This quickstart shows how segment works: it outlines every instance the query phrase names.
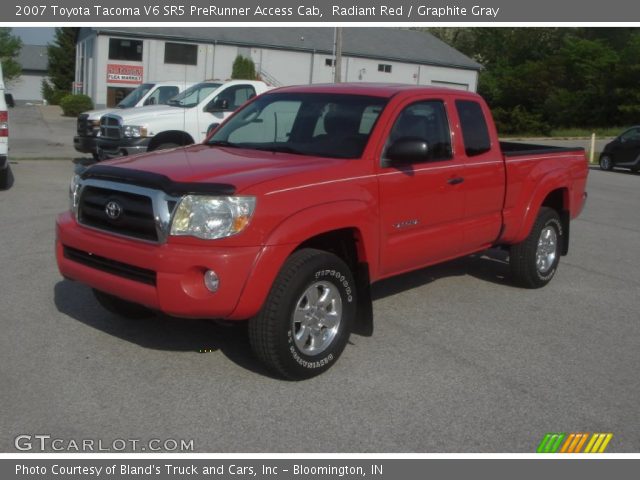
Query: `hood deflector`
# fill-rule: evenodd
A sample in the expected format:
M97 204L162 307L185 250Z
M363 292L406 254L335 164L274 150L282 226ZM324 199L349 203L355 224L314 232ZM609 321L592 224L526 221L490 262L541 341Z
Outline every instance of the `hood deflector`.
M215 183L183 182L177 182L164 175L145 171L104 165L96 165L89 168L81 174L81 179L96 179L136 185L142 187L155 189L163 191L169 195L176 196L188 194L233 195L237 188L231 184Z

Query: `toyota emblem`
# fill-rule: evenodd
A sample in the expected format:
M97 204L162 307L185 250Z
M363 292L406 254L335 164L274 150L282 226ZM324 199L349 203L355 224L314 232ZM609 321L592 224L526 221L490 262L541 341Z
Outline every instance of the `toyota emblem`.
M117 220L121 215L123 210L121 206L118 202L112 200L107 203L104 210L108 218L112 220Z

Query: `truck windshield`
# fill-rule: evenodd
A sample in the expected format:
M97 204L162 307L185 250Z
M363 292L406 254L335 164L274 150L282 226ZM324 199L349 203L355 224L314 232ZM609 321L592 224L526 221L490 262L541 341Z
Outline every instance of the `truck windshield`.
M302 93L273 93L263 95L237 112L209 139L208 144L213 145L298 154L303 155L339 158L360 158L377 119L387 102L387 98L348 94Z
M132 91L119 103L118 102L117 108L132 108L154 87L154 83L148 83L146 84L142 84Z
M199 83L189 88L167 101L167 105L185 108L191 108L196 106L214 91L221 86L221 83L202 82L204 83Z

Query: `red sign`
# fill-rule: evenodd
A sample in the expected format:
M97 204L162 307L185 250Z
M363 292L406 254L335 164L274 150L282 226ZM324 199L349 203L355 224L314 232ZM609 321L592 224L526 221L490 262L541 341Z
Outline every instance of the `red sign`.
M143 67L141 66L118 64L107 64L107 83L136 84L141 84L143 80Z

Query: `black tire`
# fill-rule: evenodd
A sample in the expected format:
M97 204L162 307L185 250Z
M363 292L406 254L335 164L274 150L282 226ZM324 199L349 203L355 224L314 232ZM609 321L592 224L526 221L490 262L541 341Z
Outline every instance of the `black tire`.
M331 253L314 249L302 249L292 254L282 268L275 281L260 313L249 321L249 336L253 352L269 369L279 376L292 380L302 380L321 374L334 364L345 348L357 310L356 287L351 271L344 261ZM324 323L329 316L334 318L329 322L337 322L332 328L330 323ZM323 306L320 302L328 299L333 303ZM316 304L312 304L312 295L318 295ZM303 317L308 325L295 321ZM313 353L317 341L318 352Z
M162 150L176 148L182 146L178 144L171 142L168 142L160 144L158 146L154 147L152 151Z
M117 297L95 289L93 291L95 297L101 306L111 313L130 319L138 319L147 318L153 315L153 311L141 305L121 299Z
M541 207L539 214L528 236L523 242L511 246L509 259L512 278L515 284L527 288L539 288L544 286L552 279L556 272L561 254L564 239L562 224L558 213L553 209L546 207ZM539 248L541 255L541 264L538 260ZM551 246L551 240L555 235L555 241ZM550 258L553 251L553 259Z
M610 155L606 154L604 154L600 156L599 163L600 169L606 171L611 171L613 168L613 162Z
M5 169L0 170L0 190L8 190L12 187L14 183L14 179L12 171L8 164Z

